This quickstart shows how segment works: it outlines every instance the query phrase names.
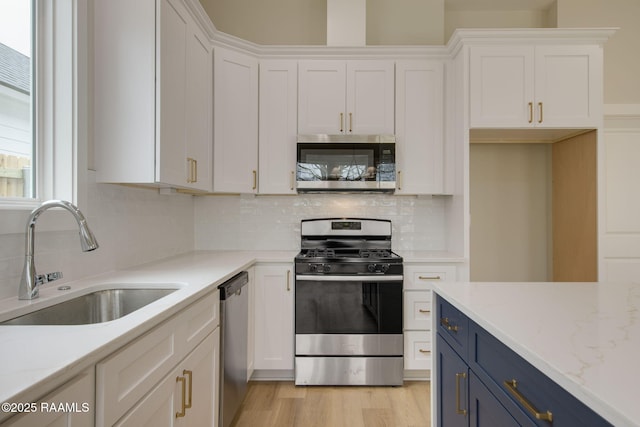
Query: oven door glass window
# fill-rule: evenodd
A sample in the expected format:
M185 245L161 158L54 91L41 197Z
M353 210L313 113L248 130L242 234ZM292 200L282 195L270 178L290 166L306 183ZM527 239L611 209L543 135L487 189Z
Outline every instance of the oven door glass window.
M402 334L402 282L325 281L302 280L296 281L295 306L295 320L296 334Z

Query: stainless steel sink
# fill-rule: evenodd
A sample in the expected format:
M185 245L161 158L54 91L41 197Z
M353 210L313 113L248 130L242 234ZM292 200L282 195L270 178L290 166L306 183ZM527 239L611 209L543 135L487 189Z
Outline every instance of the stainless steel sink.
M0 325L81 325L105 322L121 318L177 290L177 289L144 288L134 289L124 288L126 289L111 289L96 291L14 318L0 323Z

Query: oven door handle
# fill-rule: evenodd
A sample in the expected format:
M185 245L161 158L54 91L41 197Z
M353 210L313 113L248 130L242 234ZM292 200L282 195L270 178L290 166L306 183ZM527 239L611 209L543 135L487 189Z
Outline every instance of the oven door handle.
M403 281L403 275L295 275L297 281L316 281L323 282L321 281L332 282L338 281L361 282L384 282Z

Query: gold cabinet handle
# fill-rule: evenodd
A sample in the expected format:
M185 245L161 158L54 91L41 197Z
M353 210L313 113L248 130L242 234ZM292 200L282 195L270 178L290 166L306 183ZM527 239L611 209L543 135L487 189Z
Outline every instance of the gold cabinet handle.
M441 280L441 276L437 275L439 276L418 276L419 280Z
M430 354L431 352L431 350L429 350L419 349L419 352L425 354Z
M400 190L402 189L402 182L401 175L401 171L398 171L397 174L397 189Z
M256 190L257 186L257 171L255 170L252 171L253 175L253 185L252 189L255 190Z
M547 421L551 424L553 421L553 414L549 411L543 412L539 412L534 406L517 388L517 382L515 378L511 380L506 380L502 383L507 389L524 407L527 411L537 419Z
M190 409L192 406L193 381L193 372L190 370L183 370L183 375L188 377L188 396L187 403L184 405L185 409Z
M286 288L288 292L289 291L291 290L290 284L290 280L291 272L290 270L287 270Z
M460 415L466 416L467 412L467 410L465 409L461 409L460 404L460 388L461 388L460 384L460 380L466 378L466 373L457 373L455 374L456 378L456 413Z
M340 133L344 132L344 124L343 126L344 120L344 113L341 112L340 115Z
M430 313L431 311L432 310L419 309L418 311L421 313Z
M198 164L197 159L193 159L194 169L193 167L194 171L193 182L198 182Z
M455 333L457 333L459 329L460 328L456 325L452 325L449 320L448 318L441 318L440 320L440 324L446 328L446 329Z
M176 382L180 382L181 384L182 399L181 400L182 407L180 412L176 412L175 418L176 417L177 418L184 417L186 413L186 378L183 376L179 376L176 378Z
M538 124L543 122L543 104L542 102L538 102L539 114Z
M528 103L529 115L528 123L532 123L533 121L533 104L534 103L530 102Z
M350 112L349 115L349 133L351 133L353 132L352 127L353 129L353 113Z
M290 190L292 191L294 190L295 180L295 172L293 171L291 171L290 182Z
M189 157L187 158L188 168L187 179L187 183L191 183L195 182L194 179L194 163L195 159Z

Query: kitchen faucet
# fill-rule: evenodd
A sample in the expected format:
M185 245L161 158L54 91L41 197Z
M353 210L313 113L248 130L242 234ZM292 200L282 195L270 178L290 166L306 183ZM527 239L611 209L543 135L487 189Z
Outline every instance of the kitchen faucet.
M32 211L28 219L26 229L26 239L25 246L26 250L24 267L21 281L19 287L18 294L19 300L29 300L37 298L39 293L39 286L44 283L56 280L62 278L62 272L57 272L42 275L38 275L35 268L34 259L35 224L40 214L49 209L57 207L64 208L72 214L78 223L82 250L85 252L97 249L99 246L93 234L87 224L85 217L77 207L69 202L61 200L51 200L43 203L38 207Z

